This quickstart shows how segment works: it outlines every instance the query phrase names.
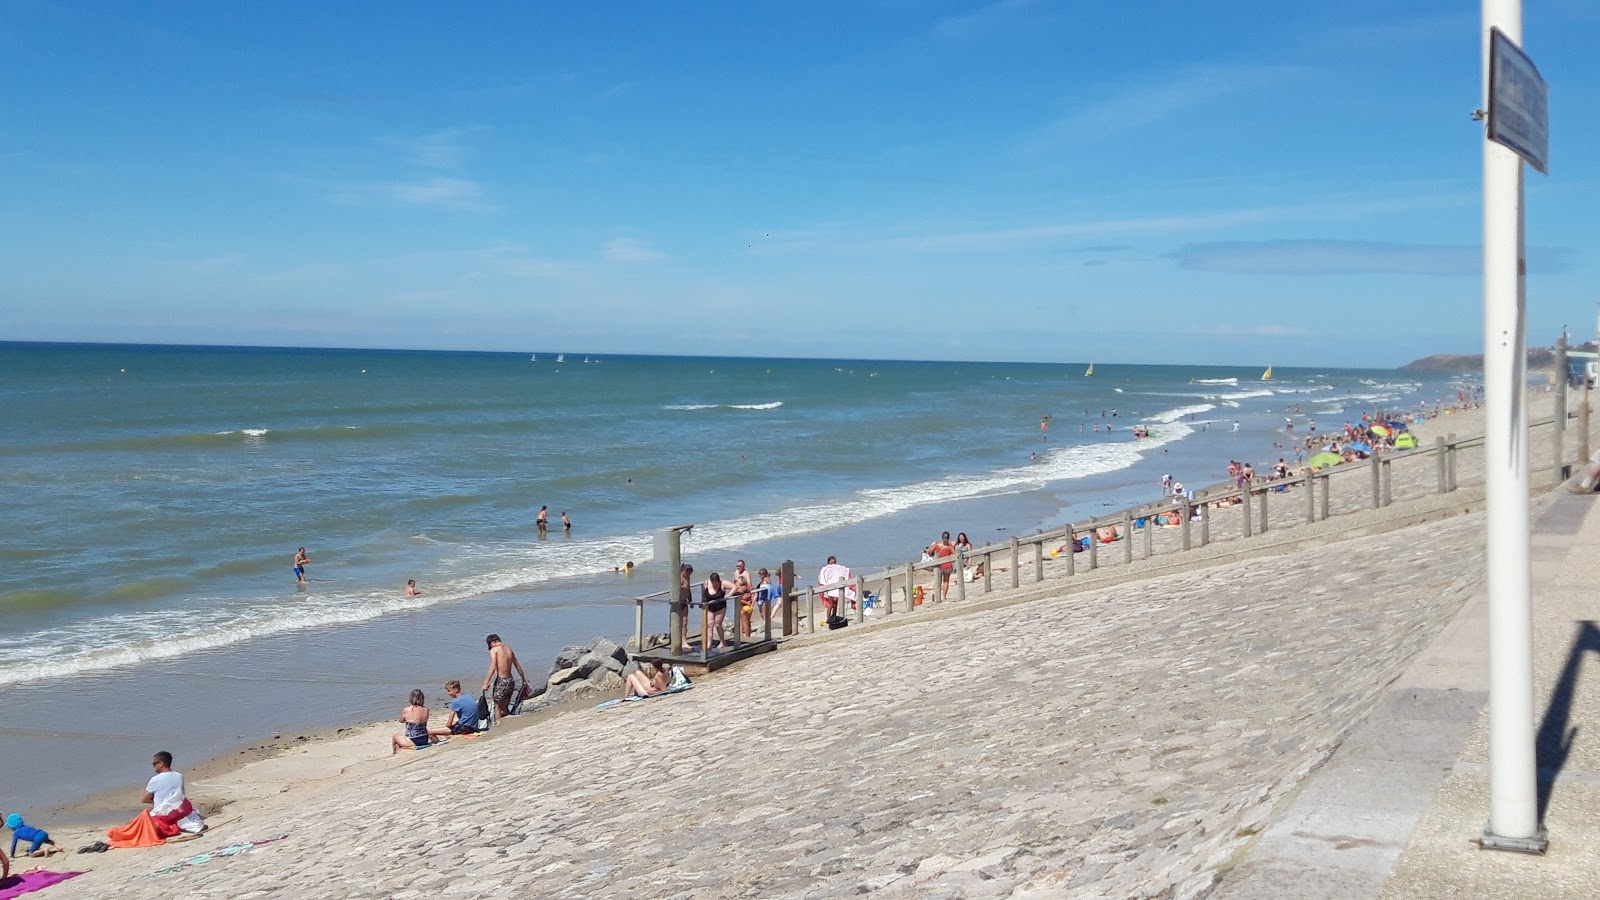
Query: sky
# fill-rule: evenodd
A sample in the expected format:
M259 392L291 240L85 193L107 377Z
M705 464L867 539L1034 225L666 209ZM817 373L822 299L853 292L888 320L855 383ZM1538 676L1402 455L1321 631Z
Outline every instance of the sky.
M1470 115L1482 103L1479 5L1452 1L1086 3L1044 0L810 0L804 3L88 3L0 0L0 339L749 356L1391 366L1428 354L1482 351L1482 127ZM1587 339L1600 309L1600 63L1600 5L1586 0L1527 0L1522 43L1550 85L1551 175L1527 172L1528 341L1550 345L1564 326Z

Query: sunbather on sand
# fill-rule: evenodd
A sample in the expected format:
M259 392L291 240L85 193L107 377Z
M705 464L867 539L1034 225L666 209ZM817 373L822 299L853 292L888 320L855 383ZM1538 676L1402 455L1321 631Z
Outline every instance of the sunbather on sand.
M426 705L424 693L419 689L414 689L409 696L409 703L403 710L398 720L404 725L404 733L392 735L392 748L391 755L407 747L418 749L428 746L430 739L427 723L429 711Z
M654 672L648 675L642 667L627 676L625 688L625 697L646 697L660 693L668 687L670 670L668 664L661 660L653 660Z

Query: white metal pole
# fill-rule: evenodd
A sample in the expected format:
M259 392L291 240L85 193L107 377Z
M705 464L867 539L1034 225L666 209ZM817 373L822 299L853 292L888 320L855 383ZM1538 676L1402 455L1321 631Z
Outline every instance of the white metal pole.
M1523 221L1523 168L1521 159L1508 148L1484 139L1484 346L1486 506L1486 561L1490 634L1490 816L1485 843L1501 838L1509 843L1538 840L1532 665L1528 430L1526 405L1525 276ZM1521 45L1521 0L1482 0L1485 106L1487 110L1490 28L1497 26L1511 39Z

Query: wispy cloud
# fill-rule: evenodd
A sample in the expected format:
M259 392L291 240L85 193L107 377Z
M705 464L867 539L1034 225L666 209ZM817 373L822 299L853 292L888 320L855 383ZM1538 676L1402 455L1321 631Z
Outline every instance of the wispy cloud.
M467 277L479 277L485 273L517 278L544 279L568 279L581 276L585 270L581 265L565 260L540 255L520 244L501 242L481 248L464 251L462 255L477 264L479 268Z
M1372 241L1328 240L1269 240L1191 243L1181 246L1168 255L1187 270L1241 274L1313 276L1328 275L1393 274L1441 276L1471 275L1481 271L1481 255L1479 247L1460 245L1434 245Z
M1149 126L1181 114L1201 115L1206 104L1221 97L1282 79L1297 70L1289 67L1256 65L1248 66L1205 65L1192 67L1168 73L1161 80L1121 85L1096 96L1084 92L1091 98L1040 128L1020 146L1022 155L1037 155L1053 152L1066 143L1102 139Z
M612 261L630 263L650 262L668 258L666 254L637 239L627 238L616 238L607 242L602 251L604 258Z
M998 0L967 13L940 17L930 26L928 35L936 40L956 42L974 39L1013 22L1021 12L1037 5L1037 0Z
M1223 324L1196 326L1184 330L1185 334L1196 336L1223 337L1306 337L1312 334L1311 330L1297 326L1266 323L1244 324Z
M905 249L922 250L957 249L996 249L1042 243L1054 240L1114 234L1154 233L1224 227L1265 221L1283 214L1278 208L1258 208L1195 214L1121 218L1012 228L889 238L889 245Z
M486 126L468 126L442 130L418 136L382 138L380 142L404 151L412 164L427 168L457 168L462 164L470 150L472 140L490 131Z
M467 179L444 177L432 177L416 181L394 183L378 186L377 191L386 194L397 203L409 206L438 206L463 209L485 209L482 190L477 182Z

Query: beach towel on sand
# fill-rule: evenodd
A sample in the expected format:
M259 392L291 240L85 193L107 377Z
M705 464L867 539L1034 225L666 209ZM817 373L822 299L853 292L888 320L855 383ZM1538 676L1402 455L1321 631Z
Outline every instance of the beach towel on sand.
M107 831L107 841L111 847L120 849L143 848L164 844L166 840L159 835L155 823L148 810L143 810L126 825L112 828Z
M637 696L608 700L596 705L595 709L609 709L630 702L652 699L686 691L694 686L692 683L686 683L668 688L655 694L643 697Z
M0 881L0 900L7 900L27 894L72 878L83 873L79 872L63 872L39 870L6 877Z

